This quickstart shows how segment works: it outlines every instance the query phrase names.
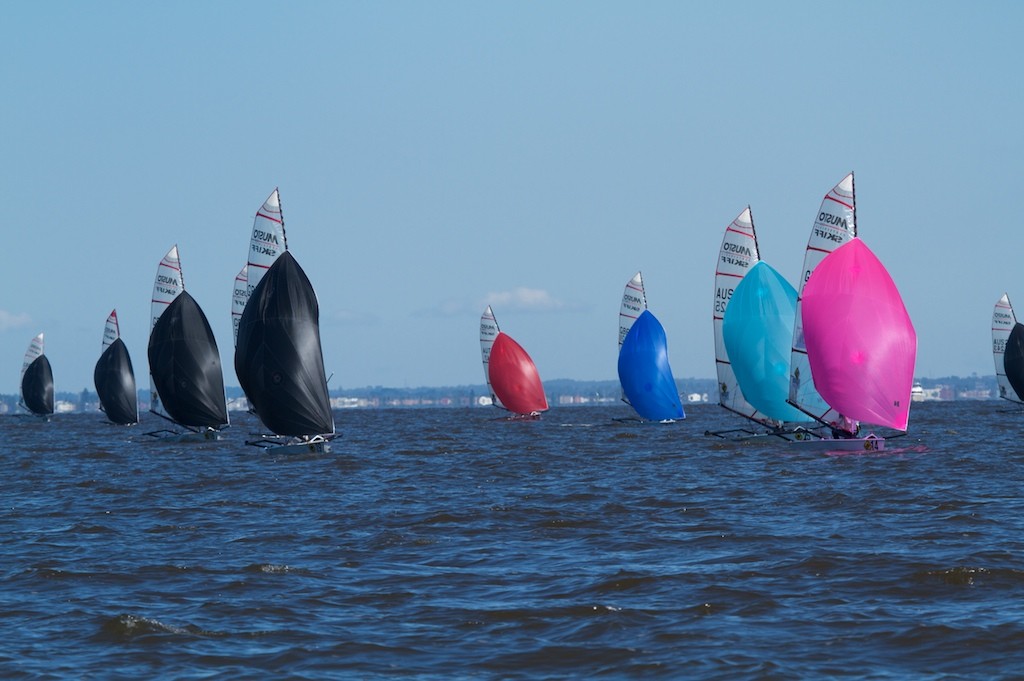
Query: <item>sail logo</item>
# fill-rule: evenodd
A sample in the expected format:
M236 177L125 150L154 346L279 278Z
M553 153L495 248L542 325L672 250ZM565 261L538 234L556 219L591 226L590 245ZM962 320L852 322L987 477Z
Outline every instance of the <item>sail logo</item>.
M749 268L749 260L742 259L731 256L726 255L722 255L721 258L722 263L739 267L745 268Z
M162 274L158 274L156 279L158 283L159 283L174 287L179 287L179 280L175 277L170 277Z
M993 351L996 353L1004 353L1006 348L1007 343L1007 339L998 339L993 341Z
M721 314L725 312L729 300L730 300L734 290L733 288L718 287L716 288L715 301L715 305L714 312Z
M829 230L815 227L814 234L819 238L841 244L845 241L845 235Z
M1008 322L1012 318L1008 313L996 311L993 317L998 320L1005 320Z
M729 242L725 242L722 246L722 250L728 252L742 254L748 256L748 258L754 256L750 248L741 244L737 244Z
M253 239L258 240L264 243L272 243L278 246L279 242L276 233L268 232L258 229L254 229L253 234Z
M271 246L254 243L251 244L251 251L258 255L263 255L276 256L280 250L275 246L277 245Z
M818 222L829 225L840 227L847 232L850 231L848 223L845 217L838 216L824 211L821 211L818 216Z

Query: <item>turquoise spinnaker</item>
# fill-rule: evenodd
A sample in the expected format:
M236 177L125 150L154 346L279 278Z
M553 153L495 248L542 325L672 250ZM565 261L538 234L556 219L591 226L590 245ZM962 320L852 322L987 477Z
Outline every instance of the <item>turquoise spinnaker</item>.
M785 422L808 422L814 420L787 402L790 389L790 361L797 296L797 292L780 274L763 260L754 265L733 291L723 322L723 340L738 383L746 400L758 410L773 419Z
M677 387L668 361L667 340L665 332L661 324L649 310L644 310L633 324L623 341L618 360L618 373L623 391L630 404L642 418L653 421L677 420L685 417Z

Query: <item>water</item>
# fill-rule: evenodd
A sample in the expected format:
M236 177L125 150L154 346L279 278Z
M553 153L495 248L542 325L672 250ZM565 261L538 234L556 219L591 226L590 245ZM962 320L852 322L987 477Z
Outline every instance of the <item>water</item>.
M0 677L7 678L306 678L532 679L591 678L990 678L1024 676L1024 446L1024 415L989 403L915 403L910 436L878 454L803 454L781 443L732 444L704 437L704 430L739 425L733 416L714 406L690 407L687 422L671 426L617 424L625 408L555 408L541 422L500 423L485 409L345 411L337 416L343 434L331 455L276 458L241 443L252 427L243 414L224 442L186 445L145 441L155 419L130 430L109 426L94 415L59 415L47 424L28 417L3 417L0 535Z

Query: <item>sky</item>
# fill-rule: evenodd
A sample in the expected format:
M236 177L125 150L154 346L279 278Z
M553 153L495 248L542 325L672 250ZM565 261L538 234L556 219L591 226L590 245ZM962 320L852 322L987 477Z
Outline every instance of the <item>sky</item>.
M10 3L0 48L0 186L7 246L0 250L0 392L16 394L23 356L33 336L43 331L57 391L91 390L106 316L115 307L140 387L146 386L150 296L158 262L174 243L179 246L186 288L205 310L218 340L228 385L235 385L230 314L233 278L245 261L255 212L279 186L290 249L313 283L320 303L322 344L331 388L480 385L479 315L491 303L501 328L528 349L543 379L614 380L619 306L625 282L642 270L649 305L666 329L675 377L714 377L712 317L715 263L725 226L751 205L763 259L795 284L814 217L824 194L850 171L856 172L858 234L887 267L903 296L918 335L917 377L992 375L990 320L1001 293L1024 302L1024 232L1004 214L1024 179L1021 2L446 2L122 2Z

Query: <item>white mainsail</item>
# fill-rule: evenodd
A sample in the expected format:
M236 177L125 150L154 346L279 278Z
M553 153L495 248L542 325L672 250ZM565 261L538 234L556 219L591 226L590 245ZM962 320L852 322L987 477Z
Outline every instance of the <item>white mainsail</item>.
M503 406L498 398L495 394L491 385L489 370L489 359L492 346L500 331L498 324L489 304L481 317L480 324L480 338L483 369L488 390L494 405L501 407Z
M619 319L619 325L618 346L620 351L627 335L636 320L647 308L647 304L641 271L635 275L625 286L620 308ZM623 389L621 393L621 399L625 402L629 402Z
M641 272L637 272L635 276L625 285L619 316L619 332L618 345L620 349L626 336L634 323L641 313L647 309L647 304Z
M804 343L801 302L804 286L816 267L828 254L857 236L854 175L852 171L826 194L817 213L805 251L804 265L798 285L798 293L790 369L790 381L789 402L802 411L824 423L840 423L844 418L826 403L814 388L809 361Z
M232 298L232 322L234 342L237 347L238 326L249 297L248 280L248 265L245 265L235 277Z
M770 427L777 427L782 425L759 411L748 402L743 395L728 357L723 334L723 323L729 301L735 288L751 268L760 261L756 233L750 208L746 207L726 228L716 264L713 321L718 385L718 399L721 406L754 421Z
M184 290L184 285L177 245L174 245L160 261L155 278L151 306L151 331L165 310ZM173 420L163 407L150 373L150 410L157 414Z
M997 383L1000 397L1007 400L1020 403L1021 401L1008 379L1005 366L1005 351L1011 332L1017 322L1013 309L1007 294L1004 294L995 305L992 320L992 330L993 352Z
M104 329L101 350L101 354L115 341L119 338L119 327L116 310L115 308L107 318Z
M40 333L33 338L28 347L23 361L23 365L21 369L21 379L23 379L25 373L28 368L36 359L44 354L44 333Z
M258 211L255 218L250 243L247 268L247 300L266 272L281 253L287 250L287 245L284 226L283 214L279 192L276 187Z

